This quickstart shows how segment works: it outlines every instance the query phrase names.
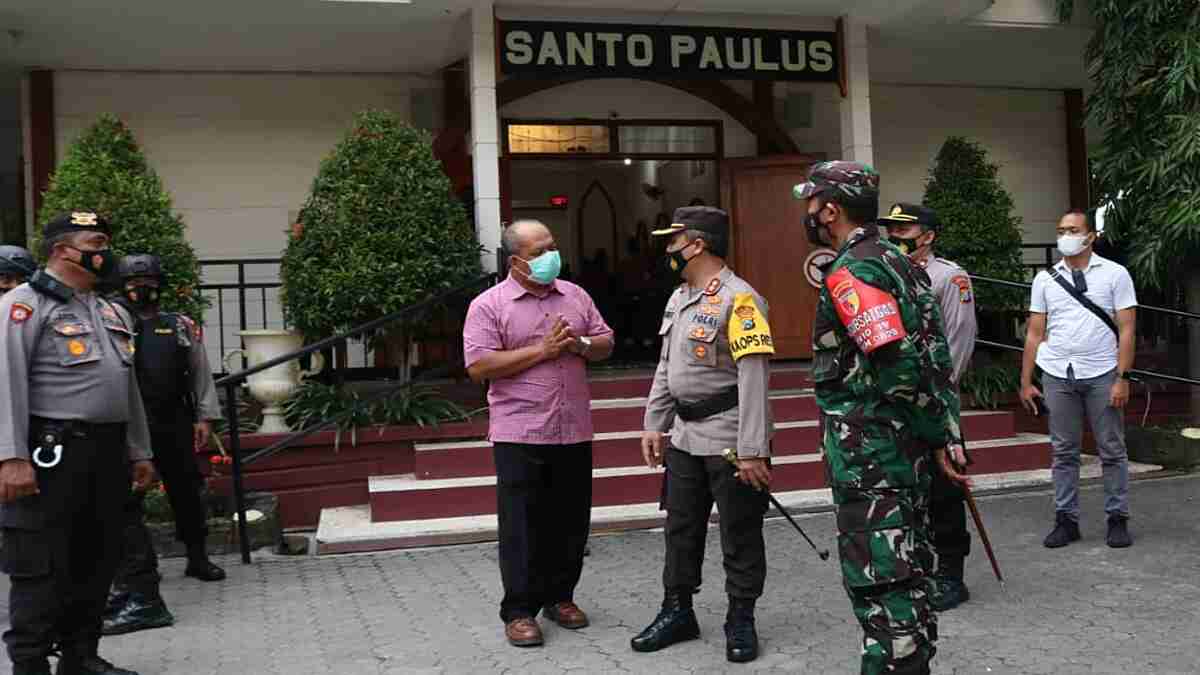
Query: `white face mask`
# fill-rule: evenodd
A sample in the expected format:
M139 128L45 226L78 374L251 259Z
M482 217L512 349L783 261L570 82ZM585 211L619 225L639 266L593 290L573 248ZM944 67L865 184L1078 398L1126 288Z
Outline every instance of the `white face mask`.
M1068 257L1077 255L1087 248L1087 235L1064 235L1057 238L1057 248L1062 255Z

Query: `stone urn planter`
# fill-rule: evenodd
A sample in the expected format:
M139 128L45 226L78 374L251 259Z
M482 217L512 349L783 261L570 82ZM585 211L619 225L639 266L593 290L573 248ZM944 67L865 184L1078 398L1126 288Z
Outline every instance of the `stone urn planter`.
M282 405L296 390L302 377L308 377L320 372L324 366L324 357L319 353L313 353L311 370L302 370L297 360L281 364L250 376L248 382L249 393L264 406L262 423L258 430L261 433L285 433L291 431L285 421ZM229 360L236 355L246 356L249 369L303 348L303 337L296 332L284 330L246 330L236 333L242 339L244 348L231 351L225 357L227 370L233 371L229 367Z

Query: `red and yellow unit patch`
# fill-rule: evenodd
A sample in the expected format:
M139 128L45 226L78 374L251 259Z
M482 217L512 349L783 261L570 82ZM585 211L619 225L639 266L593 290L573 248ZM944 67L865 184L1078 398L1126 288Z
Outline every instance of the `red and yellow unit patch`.
M731 352L735 361L752 354L762 354L771 355L775 353L772 334L766 318L758 307L752 293L737 293L735 299L728 326L728 332Z
M862 351L869 354L880 347L902 339L907 336L896 300L891 294L864 282L855 277L848 268L842 268L826 277L825 284L831 295L836 312L850 335Z
M955 285L958 289L960 302L964 304L973 302L973 294L971 285L969 279L966 275L959 275L951 278L951 283Z
M32 316L34 311L33 308L26 304L17 302L12 304L10 311L10 320L12 323L19 324L24 322Z

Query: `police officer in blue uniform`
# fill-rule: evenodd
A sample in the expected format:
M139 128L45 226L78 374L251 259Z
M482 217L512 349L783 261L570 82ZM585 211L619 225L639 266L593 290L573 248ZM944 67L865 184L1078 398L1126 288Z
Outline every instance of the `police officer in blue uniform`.
M122 259L118 270L124 287L117 301L137 317L135 365L155 451L154 463L165 485L175 519L177 538L186 544L188 559L185 575L205 581L224 580L225 572L207 558L206 510L202 498L203 479L195 463L195 451L204 446L211 434L210 420L220 419L220 408L200 328L196 322L182 314L161 312L160 304L165 278L159 257L152 255L130 255ZM106 612L103 633L111 635L172 625L174 621L160 594L157 558L144 517L143 493L133 493L126 506L125 551Z
M0 374L0 527L4 528L0 567L10 577L9 626L3 637L15 675L49 675L49 656L58 652L57 675L137 675L99 658L101 616L121 551L122 508L132 485L144 489L153 481L149 433L134 368L133 317L95 292L97 282L111 272L114 262L107 223L92 211L75 211L51 219L43 230L47 266L0 300L0 355L6 366Z

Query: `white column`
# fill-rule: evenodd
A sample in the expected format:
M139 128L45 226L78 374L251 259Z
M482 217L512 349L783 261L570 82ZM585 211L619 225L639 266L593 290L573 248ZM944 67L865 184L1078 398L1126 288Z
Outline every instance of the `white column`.
M868 56L867 27L862 21L845 15L842 19L844 30L844 57L846 61L847 85L847 96L841 99L841 159L873 164L870 94L870 74Z
M499 168L499 118L496 89L496 60L493 0L476 0L470 12L471 38L469 87L470 91L472 149L475 205L475 221L479 242L483 247L482 260L485 270L496 272L496 252L501 239Z

